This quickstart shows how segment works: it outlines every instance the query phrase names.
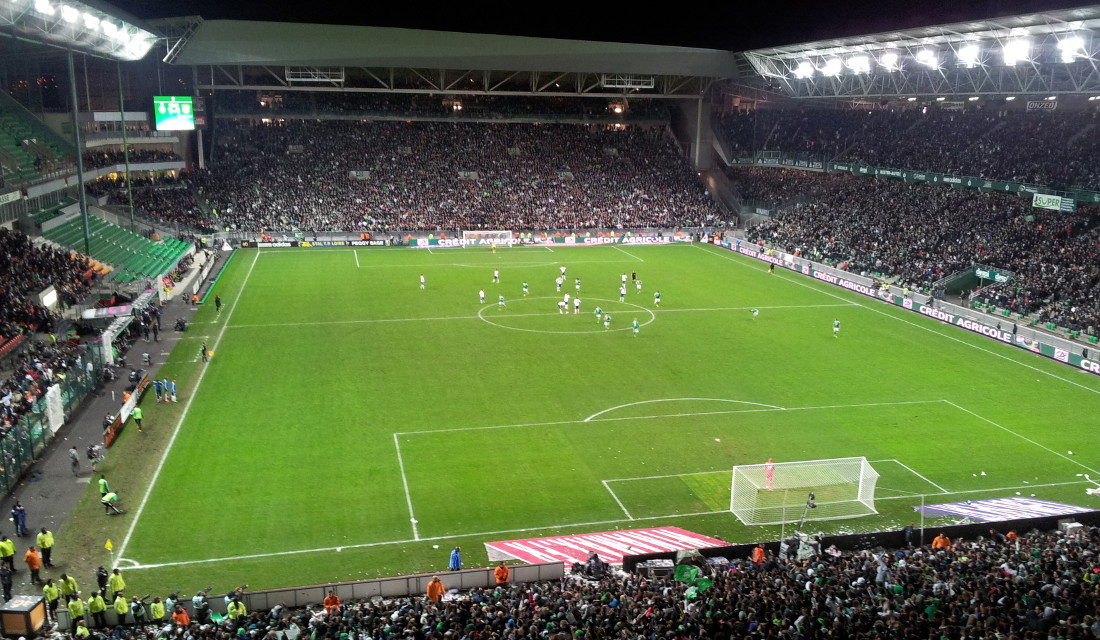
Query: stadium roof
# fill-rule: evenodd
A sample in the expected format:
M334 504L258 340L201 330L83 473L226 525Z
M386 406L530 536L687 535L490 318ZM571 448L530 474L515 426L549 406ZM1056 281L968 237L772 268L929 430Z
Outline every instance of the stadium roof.
M759 79L790 96L808 98L886 98L902 96L991 96L995 95L1092 93L1100 91L1100 5L886 32L747 51L742 54Z
M747 54L787 59L809 56L916 45L942 44L979 39L1003 39L1011 37L1048 35L1073 31L1100 31L1100 5L975 21L971 21L884 32L748 51Z
M708 49L434 31L410 29L232 20L201 21L172 56L171 63L179 65L234 65L344 67L393 67L461 70L488 69L496 71L646 74L728 78L737 76L737 63L733 52Z

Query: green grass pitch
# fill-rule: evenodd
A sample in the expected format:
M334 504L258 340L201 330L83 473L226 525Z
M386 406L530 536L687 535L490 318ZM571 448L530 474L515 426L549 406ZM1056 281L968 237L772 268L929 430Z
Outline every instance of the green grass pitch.
M465 249L293 249L238 252L216 287L224 307L204 306L166 366L183 386L180 404L145 403L147 434L126 431L104 467L125 500L126 515L104 519L90 493L78 515L102 524L80 528L87 564L117 563L138 590L287 586L443 569L451 546L463 545L467 565L487 565L482 541L672 524L732 541L776 539L780 527L745 527L728 512L732 465L866 455L880 475L876 516L813 524L824 532L897 528L915 520L913 505L1017 494L1097 507L1080 473L1097 473L1100 379L869 299L704 245L682 246ZM559 314L554 281L562 264L568 269L564 291L583 299L580 314ZM620 274L635 271L644 283L640 294L630 282L625 303L619 301ZM196 361L203 339L216 351L208 366ZM614 316L609 330L596 322L596 304ZM831 334L834 317L843 323L838 339ZM109 536L115 556L102 549Z

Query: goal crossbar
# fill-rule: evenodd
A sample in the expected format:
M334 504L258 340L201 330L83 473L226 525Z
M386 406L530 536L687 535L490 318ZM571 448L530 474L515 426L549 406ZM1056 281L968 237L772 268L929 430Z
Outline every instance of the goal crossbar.
M863 456L832 459L741 465L734 466L731 493L731 512L744 523L750 525L777 524L805 520L823 520L858 517L875 514L874 497L878 474Z

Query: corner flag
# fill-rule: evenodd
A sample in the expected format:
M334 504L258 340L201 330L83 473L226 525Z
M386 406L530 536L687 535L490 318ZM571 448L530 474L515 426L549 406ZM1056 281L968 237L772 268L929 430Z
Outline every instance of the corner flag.
M104 546L106 550L110 551L113 549L113 545L110 539L107 539L105 544Z

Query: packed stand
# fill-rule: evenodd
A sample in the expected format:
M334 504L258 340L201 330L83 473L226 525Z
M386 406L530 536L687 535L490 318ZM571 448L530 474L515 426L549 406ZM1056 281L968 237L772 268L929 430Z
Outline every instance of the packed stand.
M374 231L389 233L426 230L449 231L464 229L528 229L532 230L706 226L719 224L718 210L663 128L639 128L613 132L601 126L416 122L292 121L283 126L256 125L234 128L220 135L212 170L195 174L199 194L221 225L231 230Z
M733 638L847 638L858 639L1071 638L1085 640L1100 638L1100 562L1100 534L1093 527L1073 534L1031 532L1023 536L991 530L987 537L957 542L938 535L934 544L900 549L846 552L811 541L796 548L785 543L778 553L758 547L751 556L714 569L696 558L700 571L714 584L702 590L669 577L644 577L611 570L594 577L578 571L559 581L522 584L499 583L495 588L452 589L447 574L433 580L424 596L346 601L332 593L313 608L292 610L282 603L264 611L248 611L238 590L225 595L228 616L212 621L209 596L203 592L183 601L177 592L165 598L110 597L90 600L108 611L86 618L77 635L100 634L114 638L149 638L283 640L308 637L317 640L477 639L550 640ZM104 594L125 583L101 570Z
M87 193L96 197L106 196L109 204L128 208L131 196L137 213L167 225L193 226L206 231L216 231L216 226L196 199L189 172L179 171L173 173L157 172L142 178L135 178L129 188L124 177L113 178L106 176L86 184Z
M94 149L83 152L83 159L86 169L93 169L123 164L126 162L126 156L122 149ZM131 165L147 163L178 162L182 160L178 154L170 150L152 149L131 147L129 154L129 161Z
M1018 276L1001 290L1008 299L999 305L1023 313L1039 313L1040 320L1076 327L1100 326L1100 236L1097 229L1097 207L1081 207L1075 214L1033 208L1029 200L1013 195L840 174L786 172L783 188L811 192L814 198L748 231L748 238L818 261L829 262L856 273L881 273L917 290L927 290L936 280L978 263L1012 271Z
M213 102L219 113L230 114L272 116L315 115L319 114L341 116L359 115L464 118L490 117L503 119L530 116L549 116L591 118L619 118L611 110L608 98L511 96L507 95L448 95L291 92L220 91L215 94ZM657 100L622 101L628 104L624 118L639 117L670 119L667 107Z
M1042 185L1057 189L1100 190L1100 131L1097 108L1076 111L1068 109L1034 111L984 108L953 110L937 108L912 108L908 109L842 110L812 109L758 109L719 115L716 126L731 147L734 157L752 157L757 151L773 151L794 157L811 157L825 161L864 163L874 166L928 171Z

